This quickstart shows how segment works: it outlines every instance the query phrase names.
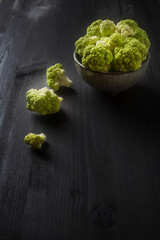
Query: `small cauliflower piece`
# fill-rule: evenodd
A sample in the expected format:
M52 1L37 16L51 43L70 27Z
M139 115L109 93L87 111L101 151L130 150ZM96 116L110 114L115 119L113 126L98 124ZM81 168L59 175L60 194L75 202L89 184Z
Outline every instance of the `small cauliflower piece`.
M109 40L111 38L107 37L101 37L96 43L97 46L100 45L105 47L108 48Z
M31 89L26 92L26 97L27 103L26 107L28 110L40 113L42 115L52 114L58 112L60 109L60 103L62 102L63 98L59 97L55 94L53 90L51 90L46 87L43 88L38 90L36 89Z
M97 41L96 45L101 45L107 48L107 50L111 51L112 52L113 52L115 47L121 46L123 42L123 39L120 33L114 33L109 37L103 37L98 41Z
M57 91L58 90L60 86L70 87L72 83L72 81L65 75L65 71L62 64L58 63L48 68L46 74L47 78L47 82L48 86L54 90L55 91Z
M26 135L24 140L26 144L30 145L33 149L40 149L46 138L46 135L42 133L41 134L29 133L30 134Z
M141 55L139 51L136 47L116 47L114 53L113 66L115 71L125 72L130 71L134 71L140 69L141 65Z
M145 45L148 50L149 50L150 46L150 41L147 34L145 30L144 30L139 27L138 28L137 32L134 36L134 38L138 39L139 41Z
M111 65L110 65L112 61L113 57L112 53L103 46L99 45L95 46L96 45L90 45L85 48L82 60L82 63L85 67L94 71L104 72L108 72L109 68L110 70Z
M102 19L99 19L93 22L92 23L92 24L88 26L87 31L87 35L90 36L100 36L100 25L102 21Z
M148 50L145 45L135 38L133 37L129 37L125 39L123 43L123 45L129 47L129 48L132 47L130 48L134 47L138 49L141 55L141 59L142 61L145 60L148 52Z
M96 44L96 43L99 38L96 36L90 36L86 35L84 36L79 38L75 43L76 52L82 57L83 55L84 49L87 47L85 46L92 45Z
M118 46L121 46L123 42L123 38L121 34L119 33L114 33L110 36L109 41L109 45L108 43L109 47L109 49L112 53L114 49L114 48Z
M129 36L133 36L137 33L138 29L138 25L137 24L134 20L128 19L124 20L121 20L116 26L117 31L120 32L124 39L128 37Z
M107 19L105 20L100 23L100 33L101 37L108 37L114 33L116 29L116 27L113 21Z

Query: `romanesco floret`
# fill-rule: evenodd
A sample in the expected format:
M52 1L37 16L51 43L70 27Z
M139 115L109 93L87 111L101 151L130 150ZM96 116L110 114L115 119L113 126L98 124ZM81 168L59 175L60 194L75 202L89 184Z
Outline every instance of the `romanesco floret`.
M123 45L129 47L129 48L136 47L139 51L141 55L141 59L142 61L145 60L148 52L148 50L145 45L135 38L133 37L129 37L125 39L123 43Z
M85 46L92 45L96 44L96 43L99 38L96 36L90 36L86 35L84 36L79 38L75 43L75 47L78 54L82 57L83 55L84 49L87 47Z
M101 45L105 47L107 47L105 48L113 53L115 47L121 46L123 42L123 39L120 33L114 33L109 37L105 37L99 38L101 39L97 41L96 45Z
M123 38L121 34L119 33L114 33L110 36L109 41L109 45L108 43L109 47L109 50L112 51L113 51L115 47L120 46L121 46L123 42Z
M65 75L65 71L62 64L58 63L48 68L46 73L47 77L47 82L48 86L54 90L55 91L57 91L58 90L60 86L70 87L72 83L72 81Z
M109 49L109 39L111 38L107 37L101 37L96 43L97 46L103 46L107 49Z
M116 26L116 30L117 28L118 32L120 32L124 39L128 37L129 36L133 36L137 33L138 29L138 27L137 23L133 20L129 19L125 19L127 20L121 20Z
M150 46L150 41L147 34L145 30L144 30L139 27L138 28L137 32L134 36L134 38L138 39L139 41L145 45L148 50Z
M30 134L26 135L24 140L26 144L30 145L33 149L40 149L46 138L46 135L42 133L41 134L29 133Z
M46 87L43 88L38 90L36 89L31 89L26 92L26 97L27 103L26 107L28 110L40 113L42 115L52 114L58 112L60 109L60 103L62 102L63 98L59 97L55 94L53 90L51 90Z
M111 62L112 62L113 57L112 53L103 46L99 45L95 46L96 45L90 45L85 48L84 53L82 59L82 63L85 67L94 71L107 72L109 70Z
M137 48L135 47L129 47L125 46L127 47L119 47L115 48L114 54L113 65L115 71L125 72L130 71L134 71L140 69L141 65L141 55Z
M113 53L113 52L116 46L117 47L122 45L123 41L122 35L119 33L114 33L109 37L105 37L99 38L101 39L97 41L96 45L100 45L105 47L110 51Z
M113 21L111 21L107 19L103 21L100 23L100 33L101 37L108 37L114 33L116 29L116 27Z
M92 23L89 27L88 25L87 31L87 35L90 36L100 36L100 25L102 21L103 20L99 19L93 22Z

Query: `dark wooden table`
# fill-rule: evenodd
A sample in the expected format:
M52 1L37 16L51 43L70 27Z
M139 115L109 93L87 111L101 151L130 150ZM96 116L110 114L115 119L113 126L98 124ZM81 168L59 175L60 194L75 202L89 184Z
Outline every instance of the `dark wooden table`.
M105 240L160 240L160 235L160 47L159 43L160 21L160 6L157 0L111 0L19 0L1 0L0 7L0 240L48 240L52 239L57 240ZM99 18L114 20L116 23L123 18L131 18L137 21L147 32L151 41L151 60L145 76L136 86L114 98L110 97L105 94L90 87L80 78L75 69L72 54L74 50L74 43L80 36L84 35L86 27L94 20ZM45 72L47 67L60 61L64 65L67 74L73 81L73 87L69 89L62 89L57 93L64 98L60 112L52 116L43 116L27 111L25 107L26 103L25 96L26 91L31 88L41 88L46 86ZM32 151L24 142L24 137L28 132L45 133L48 139L41 151Z

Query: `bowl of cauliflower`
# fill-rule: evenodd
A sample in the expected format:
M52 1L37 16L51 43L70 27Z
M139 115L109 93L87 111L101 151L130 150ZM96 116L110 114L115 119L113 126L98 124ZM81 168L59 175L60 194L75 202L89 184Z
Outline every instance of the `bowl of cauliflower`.
M116 24L112 21L108 19L104 20L98 19L91 24L87 29L86 35L79 38L75 43L75 50L73 55L75 64L77 71L84 80L91 86L103 91L107 92L109 95L114 96L123 91L126 90L136 84L144 75L146 71L150 58L149 47L150 49L150 41L146 32L141 28L138 25L135 21L130 19L122 20Z

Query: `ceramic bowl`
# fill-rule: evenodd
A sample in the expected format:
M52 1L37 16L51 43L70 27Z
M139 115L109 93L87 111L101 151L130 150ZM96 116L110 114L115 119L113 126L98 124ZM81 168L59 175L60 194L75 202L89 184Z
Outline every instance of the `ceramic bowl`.
M81 63L81 57L74 50L73 56L75 64L76 69L79 74L85 82L89 84L91 86L107 93L112 96L116 96L117 94L130 88L142 79L145 74L147 68L150 60L150 53L148 53L146 60L142 62L141 68L140 69L136 71L124 72L107 72L109 73L93 71L84 67Z

